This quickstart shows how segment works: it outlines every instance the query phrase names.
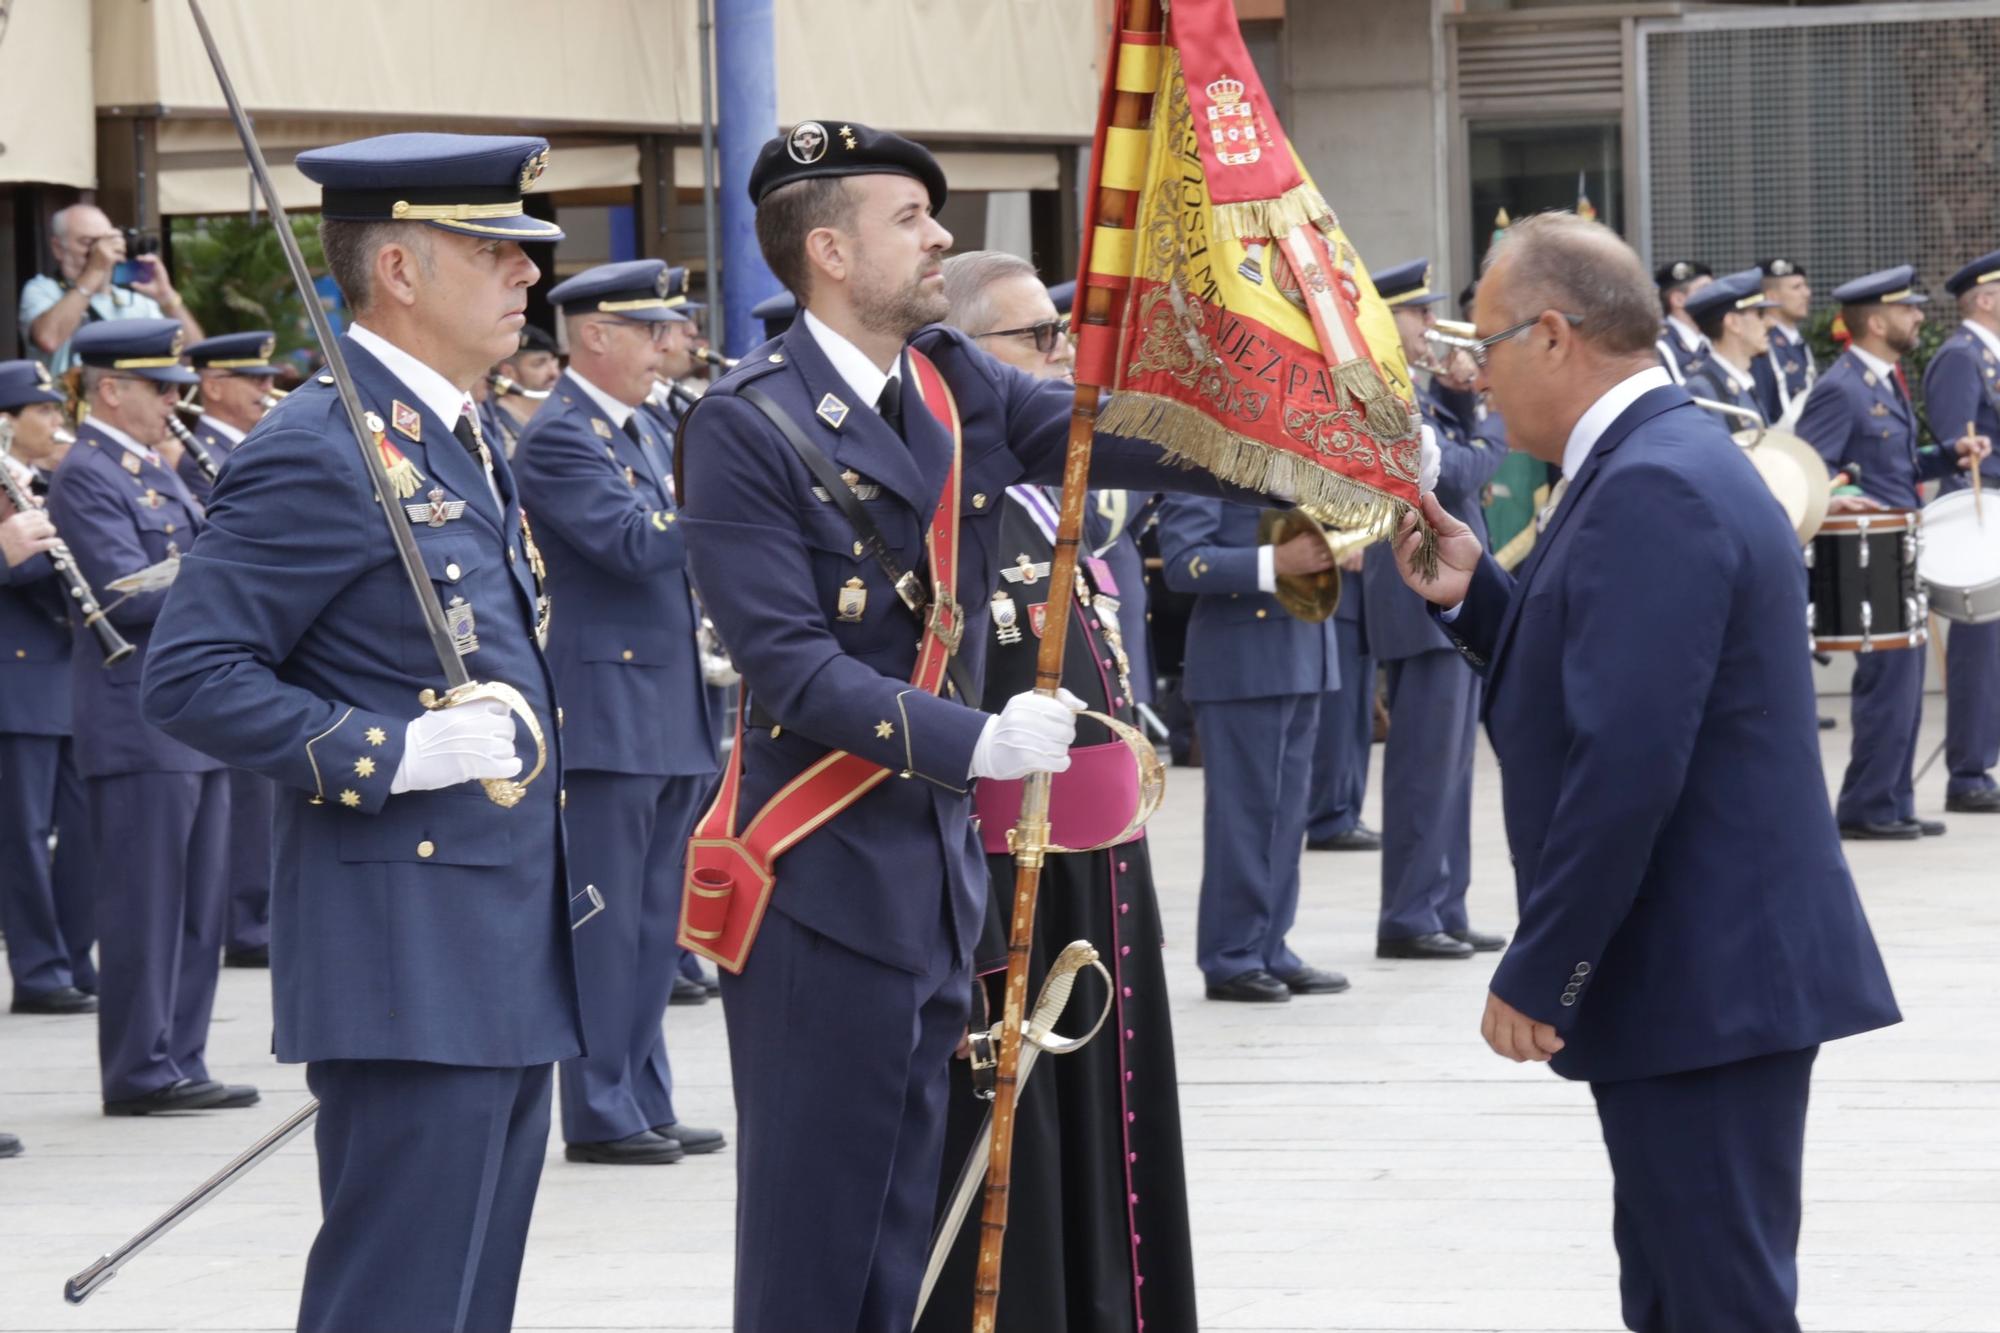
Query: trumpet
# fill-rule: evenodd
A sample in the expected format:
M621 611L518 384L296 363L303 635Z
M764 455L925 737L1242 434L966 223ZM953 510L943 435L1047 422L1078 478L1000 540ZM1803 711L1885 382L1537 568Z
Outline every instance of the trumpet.
M179 412L186 411L198 413L200 409L190 407L183 403L177 403L167 416L167 427L212 486L219 476L219 464L208 450L180 419Z
M70 598L76 602L84 623L96 635L103 653L103 666L110 667L131 656L135 649L108 619L66 545L59 541L48 553L51 563L66 584ZM39 502L15 476L10 465L15 424L10 416L0 413L0 489L18 513L41 507Z
M506 375L495 372L488 375L488 382L495 393L504 396L519 396L532 401L546 400L550 395L550 390L533 390L523 386Z
M708 364L726 372L735 368L739 363L740 359L726 357L705 346L696 349L695 354L698 358Z
M1435 374L1448 374L1447 366L1456 352L1475 353L1480 344L1474 333L1474 326L1469 322L1440 320L1425 331L1427 358L1416 367Z
M284 399L289 396L290 391L279 389L273 385L268 387L260 401L260 406L267 411L275 407Z

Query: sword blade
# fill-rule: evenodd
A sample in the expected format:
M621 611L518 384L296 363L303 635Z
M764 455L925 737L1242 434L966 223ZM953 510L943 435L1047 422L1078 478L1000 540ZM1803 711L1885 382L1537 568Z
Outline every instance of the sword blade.
M947 1262L951 1249L984 1185L991 1151L994 1116L989 1108L982 1123L973 1148L959 1174L949 1204L936 1229L917 1305L916 1318L920 1319ZM1023 1043L1017 1071L1017 1085L1024 1085L1041 1053L1040 1048L1032 1043Z

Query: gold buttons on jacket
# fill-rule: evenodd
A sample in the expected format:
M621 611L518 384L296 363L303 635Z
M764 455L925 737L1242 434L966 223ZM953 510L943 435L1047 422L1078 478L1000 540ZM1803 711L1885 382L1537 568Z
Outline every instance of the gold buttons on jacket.
M1263 608L1258 608L1255 613L1256 618L1265 620L1268 616L1268 610Z
M634 650L626 649L621 652L621 660L629 662L633 660L634 656Z
M16 649L14 654L17 659L25 659L27 655L26 649Z
M988 497L983 493L976 493L972 498L973 508L983 510L988 502Z
M445 575L448 580L456 582L461 578L462 572L461 568L455 561L445 565Z
M419 843L416 850L419 857L427 859L433 856L436 850L435 844L427 839Z

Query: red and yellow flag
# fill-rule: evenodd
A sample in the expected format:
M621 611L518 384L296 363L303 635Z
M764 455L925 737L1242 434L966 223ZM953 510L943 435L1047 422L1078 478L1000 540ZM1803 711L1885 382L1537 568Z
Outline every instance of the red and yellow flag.
M1246 51L1231 0L1175 0L1162 31L1120 31L1114 38L1093 158L1104 190L1129 192L1122 216L1109 216L1093 191L1078 307L1092 288L1109 289L1107 320L1079 323L1077 379L1115 390L1098 423L1107 431L1151 439L1173 454L1241 484L1291 494L1339 527L1385 530L1416 502L1420 456L1414 395L1393 319L1332 211L1293 153ZM1151 123L1135 130L1113 125L1116 99L1151 96Z

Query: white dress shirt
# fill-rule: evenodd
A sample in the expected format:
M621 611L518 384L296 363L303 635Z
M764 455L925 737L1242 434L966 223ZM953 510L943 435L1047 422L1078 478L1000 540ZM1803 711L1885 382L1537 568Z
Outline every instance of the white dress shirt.
M93 415L86 419L90 425L108 436L125 450L144 461L163 466L163 460L157 451L141 444L127 433L111 424L98 415Z
M627 421L635 414L636 408L619 401L594 384L572 365L565 371L603 412L612 419L613 424L622 432Z
M205 413L200 420L207 429L212 429L233 447L241 444L246 437L246 433L235 428L221 421L212 415Z
M1891 382L1894 378L1895 366L1885 361L1862 348L1858 344L1850 343L1848 348L1861 362L1866 370L1870 371L1879 379Z
M421 360L359 323L349 325L348 335L373 356L449 428L454 428L461 415L477 420L476 406L468 393ZM498 508L505 508L489 464L485 469L487 483Z
M805 327L838 374L844 379L861 404L875 411L885 386L891 378L900 378L902 359L900 355L886 372L878 367L870 357L844 336L832 329L807 309L801 316Z
M2000 335L1973 320L1963 320L1963 327L1971 331L1996 357L2000 359Z

